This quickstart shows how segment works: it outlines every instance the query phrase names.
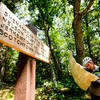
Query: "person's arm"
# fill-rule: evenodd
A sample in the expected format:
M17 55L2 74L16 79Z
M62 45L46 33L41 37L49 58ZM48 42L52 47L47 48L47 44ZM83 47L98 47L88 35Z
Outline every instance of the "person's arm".
M95 72L100 72L100 67L95 65Z
M95 69L94 73L96 73L94 74L100 78L100 67L98 66L96 66Z

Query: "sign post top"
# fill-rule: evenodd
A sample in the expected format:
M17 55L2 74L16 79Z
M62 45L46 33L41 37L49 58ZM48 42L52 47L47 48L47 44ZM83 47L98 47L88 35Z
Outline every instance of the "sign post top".
M40 39L36 37L37 36L33 34L31 30L28 29L30 28L28 28L13 14L1 1L0 4L0 42L10 47L14 48L19 51L35 58L39 60L43 61L47 63L49 63L49 50L48 46L45 45ZM36 31L35 29L34 32Z

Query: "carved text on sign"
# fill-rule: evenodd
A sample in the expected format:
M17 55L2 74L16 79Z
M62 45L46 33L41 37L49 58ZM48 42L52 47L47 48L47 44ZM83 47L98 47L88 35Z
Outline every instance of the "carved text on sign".
M5 44L18 50L21 52L22 52L37 59L41 60L48 63L49 61L49 48L39 39L21 22L6 6L2 3L0 1L0 42Z

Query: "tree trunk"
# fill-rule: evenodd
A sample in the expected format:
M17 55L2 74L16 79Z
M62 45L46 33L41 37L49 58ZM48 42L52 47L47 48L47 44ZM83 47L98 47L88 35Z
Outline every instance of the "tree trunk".
M82 64L82 60L83 60L85 54L84 53L84 49L83 38L82 40L83 36L81 25L81 21L82 15L81 16L79 12L80 10L80 1L82 0L75 0L74 5L74 16L73 25L75 40L76 49L77 57L77 62L81 64Z
M50 65L51 69L52 77L53 83L55 86L56 88L57 86L56 76L53 66Z
M82 61L85 55L84 51L83 36L81 25L81 20L83 15L85 15L93 4L94 2L94 0L90 0L88 4L84 10L82 11L80 11L80 8L81 0L74 0L74 5L73 6L74 10L74 14L73 27L75 39L76 50L77 56L77 62L81 64L82 64Z
M45 21L44 20L44 25L45 35L47 43L47 44L49 47L51 52L52 58L54 61L55 66L57 69L58 78L59 77L61 77L61 73L62 73L60 66L56 59L56 56L55 56L53 48L51 42L49 34L49 26L48 28Z

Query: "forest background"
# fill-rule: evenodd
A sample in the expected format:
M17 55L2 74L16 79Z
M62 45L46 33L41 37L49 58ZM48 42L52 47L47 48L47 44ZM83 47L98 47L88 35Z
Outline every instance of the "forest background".
M32 23L37 29L37 37L39 37L50 49L50 64L47 64L41 61L36 60L37 64L36 69L36 100L66 100L67 97L68 99L69 100L85 100L89 99L87 95L86 96L86 92L79 88L75 82L74 81L69 68L69 51L72 50L74 58L75 58L78 63L82 64L82 59L86 56L90 56L97 65L100 66L100 1L98 0L0 0L24 23L25 24L27 24ZM0 44L0 90L2 90L1 94L0 95L1 97L5 95L4 91L5 87L13 87L15 86L17 71L17 65L19 52L12 48L6 46L2 44ZM14 89L10 89L12 91L8 90L8 94L5 98L13 98Z

